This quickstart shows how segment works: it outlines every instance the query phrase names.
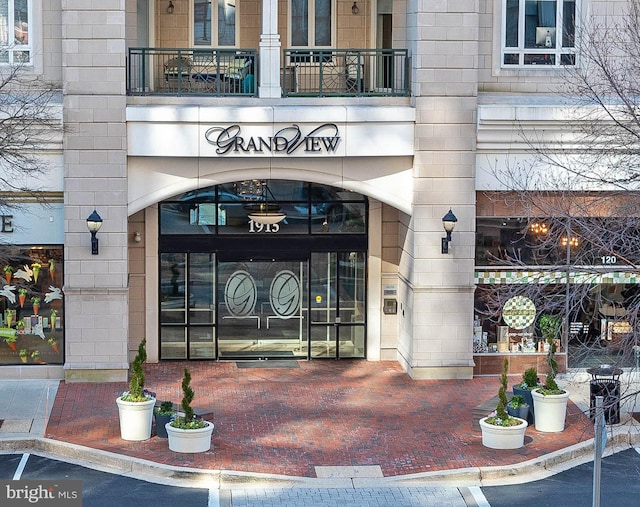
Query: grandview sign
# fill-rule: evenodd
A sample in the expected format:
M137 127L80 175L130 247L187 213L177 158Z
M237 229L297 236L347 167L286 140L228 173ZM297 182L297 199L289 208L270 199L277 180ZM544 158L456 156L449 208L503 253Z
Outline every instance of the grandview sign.
M216 147L216 154L221 155L233 153L277 153L291 155L298 151L309 153L334 153L341 139L336 123L325 123L304 134L298 125L294 124L279 130L272 136L267 137L257 136L243 137L240 125L233 125L226 127L211 127L205 133L205 137L208 143Z

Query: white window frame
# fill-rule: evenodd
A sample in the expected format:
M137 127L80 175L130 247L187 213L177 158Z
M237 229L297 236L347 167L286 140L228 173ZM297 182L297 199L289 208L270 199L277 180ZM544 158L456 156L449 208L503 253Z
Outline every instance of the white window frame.
M239 31L240 33L239 21L240 17L239 12L239 0L232 0L226 3L233 3L235 10L235 26L234 41L233 45L222 46L219 44L218 33L218 0L208 0L211 4L211 23L210 28L211 32L211 43L208 45L195 45L195 28L194 24L195 6L196 0L191 0L190 7L189 21L190 27L190 38L192 47L197 48L215 48L219 47L226 48L239 48Z
M292 2L295 0L288 0L288 44L291 49L331 49L336 47L337 27L336 21L337 15L337 0L331 0L331 10L332 14L331 19L330 35L331 39L330 45L326 46L322 46L313 44L309 44L301 46L294 46L292 42L293 21L292 20ZM315 32L315 0L307 0L309 5L308 14L308 19L309 37L311 38Z
M15 11L15 0L7 0L8 12L7 26L8 34L7 33L8 41L7 45L1 44L0 51L7 52L8 62L1 61L0 65L5 66L15 65L24 66L32 66L34 61L33 49L35 36L35 27L40 25L35 23L36 18L32 4L32 0L27 0L28 22L28 42L24 44L15 43L15 21L14 17ZM26 60L15 57L19 54L23 54L27 51L29 58Z
M565 0L556 0L556 25L555 46L551 48L543 47L525 47L525 10L526 0L519 0L518 27L518 47L506 47L506 24L507 0L501 0L500 33L500 57L499 68L504 70L513 69L536 69L543 70L578 66L578 36L582 22L581 7L583 0L575 0L575 17L574 42L572 47L562 47L563 6ZM518 55L518 64L505 63L505 55ZM574 63L566 64L561 64L563 55L571 55ZM546 55L554 57L554 63L544 63ZM525 57L530 59L530 63L525 63Z

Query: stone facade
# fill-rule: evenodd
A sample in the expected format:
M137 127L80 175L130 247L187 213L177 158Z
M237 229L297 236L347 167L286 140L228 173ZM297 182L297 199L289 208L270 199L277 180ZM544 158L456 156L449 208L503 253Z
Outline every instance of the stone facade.
M64 372L67 380L125 380L129 361L140 340L146 336L151 360L158 360L157 247L157 202L182 191L248 177L296 178L352 188L370 196L368 359L397 359L413 378L470 378L473 373L473 319L476 176L479 154L485 157L500 152L478 120L479 107L501 104L505 125L511 122L510 111L535 105L538 97L553 97L562 69L501 69L500 58L501 2L491 0L393 1L392 45L411 51L411 97L406 99L317 98L295 99L266 97L240 98L127 97L127 49L139 44L138 2L131 0L54 0L39 7L34 18L42 21L42 51L36 59L35 72L60 83L63 94L63 116L66 129L63 142L65 225L64 233L66 329ZM173 120L182 129L199 129L209 117L243 118L243 114L269 107L275 117L312 119L343 117L346 130L362 124L385 125L377 109L405 111L397 123L413 129L413 153L397 155L386 145L374 156L342 157L338 171L332 161L279 163L265 165L253 159L220 166L198 156L161 153L171 147L148 144L157 154L131 152L139 137L130 134L141 114L156 118L145 121L151 130ZM189 47L190 1L177 1L173 15L166 13L165 0L149 1L149 47ZM358 1L359 13L351 13L351 2L338 2L337 47L375 47L375 5ZM239 47L257 47L261 43L261 10L272 3L267 0L240 3ZM99 233L99 256L91 255L85 218L96 208L104 221ZM448 254L441 254L442 216L451 208L458 219ZM287 2L279 1L275 13L282 47L289 47ZM398 313L390 316L381 312L383 289L389 285L397 288ZM618 2L592 2L596 13ZM280 84L273 82L264 87L272 94ZM378 180L371 177L371 170L383 172ZM490 141L478 147L478 139ZM522 144L515 151L526 152Z

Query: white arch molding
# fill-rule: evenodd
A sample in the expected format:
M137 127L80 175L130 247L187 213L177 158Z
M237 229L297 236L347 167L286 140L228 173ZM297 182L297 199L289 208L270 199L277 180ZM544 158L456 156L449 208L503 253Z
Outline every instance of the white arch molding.
M128 212L129 216L152 205L178 194L199 188L248 179L279 179L319 183L355 191L389 205L411 215L411 199L413 184L413 157L356 157L352 158L308 159L299 158L266 160L253 158L213 159L150 157L128 157L128 181L129 193Z

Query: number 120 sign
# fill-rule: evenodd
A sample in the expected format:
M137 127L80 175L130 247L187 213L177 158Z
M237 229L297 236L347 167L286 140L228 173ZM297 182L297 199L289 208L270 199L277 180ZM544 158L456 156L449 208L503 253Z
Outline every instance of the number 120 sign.
M617 257L614 255L604 255L606 256L601 256L601 264L606 265L610 265L617 264Z

